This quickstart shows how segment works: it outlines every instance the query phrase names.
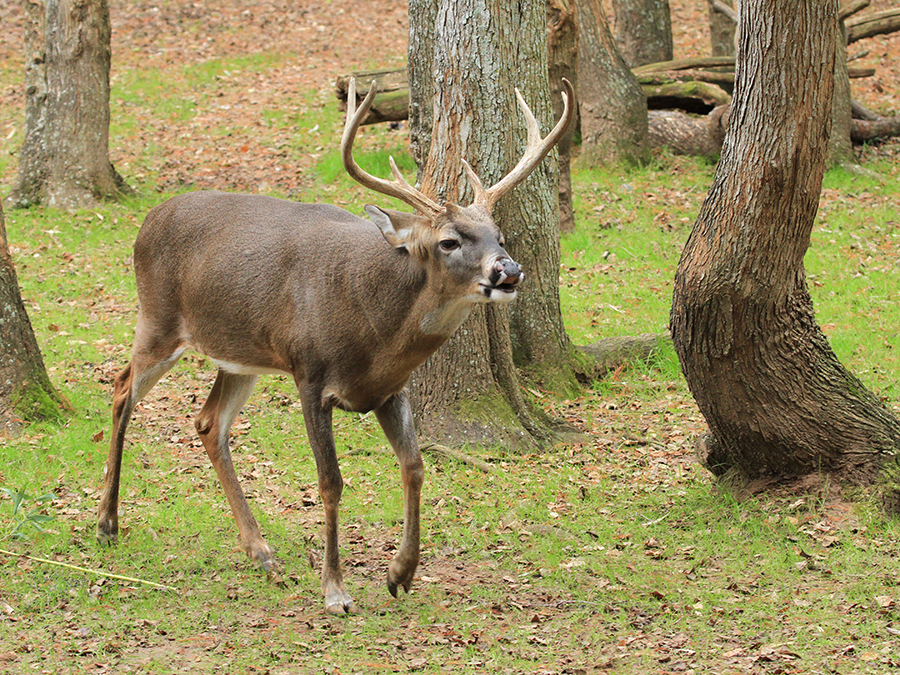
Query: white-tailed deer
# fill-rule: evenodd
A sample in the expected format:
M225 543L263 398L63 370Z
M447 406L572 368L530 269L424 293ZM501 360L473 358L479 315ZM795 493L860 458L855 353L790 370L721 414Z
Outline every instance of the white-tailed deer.
M495 186L485 189L468 164L464 164L476 197L472 206L439 205L404 180L391 159L394 181L381 180L362 171L351 156L354 137L375 96L374 82L358 111L352 79L341 149L345 169L356 181L375 191L401 199L418 211L418 215L366 206L370 221L333 206L302 204L256 195L198 192L177 196L149 211L133 248L139 307L132 359L114 380L112 435L96 532L102 543L115 543L118 532L118 496L125 431L137 403L191 346L218 365L217 378L194 424L226 494L246 553L269 573L276 571L274 552L261 535L236 476L229 450L229 429L261 373L290 373L298 388L309 441L316 461L319 489L325 512L325 541L322 582L328 612L349 613L355 606L344 585L338 557L338 507L343 485L332 434L332 408L374 412L399 460L404 492L404 527L400 547L387 572L388 589L395 597L399 586L408 592L419 560L419 508L423 468L405 388L410 373L448 339L476 303L513 301L524 274L503 248L503 237L490 215L493 203L527 177L557 141L574 116L572 85L565 81L566 106L562 118L544 140L523 98L516 92L528 127L528 147L520 163Z

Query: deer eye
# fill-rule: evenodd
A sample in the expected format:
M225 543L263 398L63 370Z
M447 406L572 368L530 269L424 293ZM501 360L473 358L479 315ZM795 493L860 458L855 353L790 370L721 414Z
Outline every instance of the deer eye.
M457 240L451 239L440 240L439 245L442 250L448 252L458 249L460 247L460 243Z

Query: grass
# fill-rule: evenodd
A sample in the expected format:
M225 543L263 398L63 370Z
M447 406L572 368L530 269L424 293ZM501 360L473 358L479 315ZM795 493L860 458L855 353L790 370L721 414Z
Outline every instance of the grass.
M423 560L411 595L394 602L385 590L384 575L403 526L398 468L372 415L337 414L334 424L346 487L342 504L342 561L361 614L341 619L324 616L314 561L320 559L322 511L296 394L287 378L268 377L258 387L235 427L234 460L261 527L285 566L284 585L269 584L236 547L237 536L220 488L190 423L211 384L212 369L200 356L185 357L147 397L130 429L123 473L120 545L99 549L92 532L109 435L110 378L126 362L136 313L130 247L143 214L163 198L150 168L137 198L70 215L38 208L9 213L7 227L25 301L52 378L78 410L65 424L38 423L0 441L0 486L17 494L53 494L53 502L22 502L46 533L24 524L12 494L0 497L0 576L0 673L359 672L485 673L884 673L897 668L900 598L897 587L898 527L863 498L855 505L834 500L828 484L752 497L718 487L692 459L692 440L704 430L671 351L615 373L573 400L546 396L547 410L582 427L585 438L524 456L496 446L478 453L500 470L491 474L429 454L423 501ZM666 329L674 268L713 173L711 164L663 155L648 169L579 171L574 174L578 230L564 237L561 291L566 324L575 342ZM879 179L834 171L827 176L822 209L806 262L818 316L841 358L896 409L898 401L897 166L884 165ZM358 208L368 196L343 176L332 150L341 120L316 92L306 92L290 115L266 114L272 133L290 135L290 153L316 156L307 196ZM184 89L148 85L154 76L121 74L115 90L117 127L124 133L157 107L174 120L195 110ZM360 164L385 176L390 153L409 177L414 171L402 134L369 128L359 138ZM269 68L274 61L244 59L187 67L184 74L198 102L214 94L218 74ZM104 571L172 586L175 593L90 572ZM134 163L160 161L162 145ZM86 568L57 567L34 557Z

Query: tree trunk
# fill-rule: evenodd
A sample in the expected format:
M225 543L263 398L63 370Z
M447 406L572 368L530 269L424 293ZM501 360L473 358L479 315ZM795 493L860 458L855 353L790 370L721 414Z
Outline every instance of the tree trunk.
M842 20L835 36L834 95L832 109L832 123L828 149L828 166L838 166L842 164L855 162L851 139L852 117L851 91L847 59L846 38L846 28Z
M558 119L562 114L563 104L561 93L561 82L564 77L571 82L577 92L578 31L576 10L574 4L575 0L546 0L547 17L548 67L554 118ZM575 223L572 194L570 165L576 124L572 124L557 145L559 157L559 228L561 232L573 231ZM577 102L569 102L575 106Z
M599 0L576 0L579 30L578 76L579 86L578 96L582 139L581 162L591 166L623 162L639 164L649 160L647 141L647 105L645 96L635 76L622 59L615 46L606 17Z
M716 4L720 3L728 8L734 8L734 0L707 0L708 5L711 47L711 56L731 56L735 55L736 23L732 17L723 11L716 9Z
M61 410L70 410L70 406L55 390L50 382L29 320L20 293L16 274L9 251L2 207L0 205L0 305L3 309L0 324L0 430L16 424L19 419L31 420L50 419L60 416Z
M513 85L517 85L546 133L552 124L547 74L545 5L537 0L515 3L494 3L483 0L411 0L409 9L410 23L409 61L411 145L419 167L420 188L438 201L466 202L471 194L461 165L467 159L486 186L495 183L517 163L525 146L525 128L514 98ZM495 205L493 217L508 239L507 250L526 269L527 284L510 310L495 305L479 306L448 342L414 374L410 388L420 434L447 442L529 443L547 436L523 397L513 360L514 346L517 363L536 369L540 363L575 383L569 362L571 349L563 327L558 292L559 249L556 168L552 153L521 186Z
M833 96L837 0L805 0L787 4L769 0L742 0L739 60L731 122L713 183L678 264L671 316L673 341L689 386L709 425L710 435L700 444L706 464L717 475L733 469L746 477L787 476L830 471L843 480L872 481L886 461L893 467L900 442L900 422L840 364L815 320L802 261L810 241L827 153Z
M111 165L108 156L109 108L110 24L107 0L36 0L24 2L26 33L26 123L25 138L19 154L18 176L8 203L16 208L38 203L69 210L93 204L98 198L115 197L130 190Z
M671 60L673 56L673 41L669 0L612 0L615 16L615 43L619 53L627 65L632 68L643 64Z

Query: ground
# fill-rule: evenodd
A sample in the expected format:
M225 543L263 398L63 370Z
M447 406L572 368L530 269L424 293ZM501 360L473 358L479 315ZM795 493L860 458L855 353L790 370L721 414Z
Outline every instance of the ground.
M122 174L140 180L130 167L150 143L170 149L163 164L154 168L160 189L171 189L188 183L196 187L253 190L270 187L295 194L302 191L303 176L318 156L287 155L288 137L273 135L265 125L266 114L276 110L303 113L303 93L315 88L323 98L331 98L335 77L355 70L404 64L408 34L407 3L402 0L335 0L326 3L277 0L260 4L238 0L181 3L170 0L157 3L115 0L109 2L113 26L111 81L127 76L134 63L157 65L168 73L171 65L240 55L249 59L269 52L296 53L296 63L270 71L265 79L238 71L221 76L217 105L206 114L181 121L165 114L142 120L142 125L115 138L110 151L111 159ZM900 35L876 37L850 46L851 57L864 53L853 65L876 67L876 76L853 81L853 95L867 107L885 115L900 115ZM706 1L672 0L671 5L676 58L707 55ZM19 3L8 3L0 12L4 27L0 35L0 61L22 62L21 9ZM207 129L217 124L217 115L246 118L245 133L233 136L227 148L211 142ZM22 97L18 87L8 86L0 90L4 103ZM877 11L895 5L888 0L874 0L867 11ZM15 120L0 132L15 143ZM896 154L896 142L887 151Z

